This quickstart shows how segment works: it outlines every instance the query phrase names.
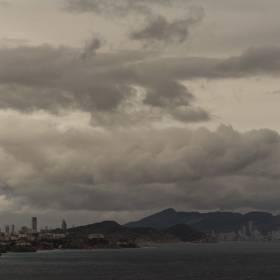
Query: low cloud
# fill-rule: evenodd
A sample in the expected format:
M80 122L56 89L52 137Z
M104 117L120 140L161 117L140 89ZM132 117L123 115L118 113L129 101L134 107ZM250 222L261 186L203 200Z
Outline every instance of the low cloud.
M120 129L114 130L98 129L91 127L89 123L67 129L60 129L59 118L54 122L49 116L40 119L10 111L9 115L1 113L1 127L0 145L1 158L0 162L1 194L8 201L16 201L17 205L37 207L43 209L102 211L138 211L162 208L168 206L189 209L238 209L243 207L270 210L280 210L276 199L279 195L279 179L280 137L278 133L265 129L240 133L227 126L222 126L215 132L204 129L192 130L175 128L171 129Z

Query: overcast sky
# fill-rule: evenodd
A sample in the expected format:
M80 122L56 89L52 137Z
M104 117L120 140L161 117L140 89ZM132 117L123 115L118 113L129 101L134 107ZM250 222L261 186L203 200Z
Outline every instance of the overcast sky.
M279 16L280 2L275 0L74 0L7 0L0 3L0 224L29 224L30 216L37 215L42 225L58 225L64 217L70 225L113 219L123 222L169 207L181 210L221 210L240 211L261 210L279 213L280 187L280 83L280 21Z

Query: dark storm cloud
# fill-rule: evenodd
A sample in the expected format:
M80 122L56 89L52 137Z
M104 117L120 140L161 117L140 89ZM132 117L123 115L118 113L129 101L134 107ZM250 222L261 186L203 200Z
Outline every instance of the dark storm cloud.
M231 57L223 59L199 58L185 57L161 58L146 62L139 66L143 72L149 75L149 73L159 73L165 77L170 73L179 80L201 78L219 79L228 78L236 78L261 75L272 75L270 76L278 75L280 71L280 46L265 46L263 47L257 47L248 49L239 56Z
M8 199L15 200L22 205L31 205L45 209L66 209L109 211L114 210L137 210L161 208L170 205L177 207L205 209L237 209L243 207L261 209L280 210L274 198L279 197L280 172L278 167L280 155L280 135L272 130L258 130L240 133L227 126L221 126L215 133L203 128L193 131L186 129L153 129L105 130L101 131L90 127L86 130L79 129L61 130L47 122L43 122L15 113L1 123L1 130L6 132L0 136L0 169L1 183L10 191L5 195Z
M148 24L143 28L139 30L135 31L130 34L131 39L145 42L145 44L152 44L160 42L170 43L168 42L179 43L183 43L188 39L191 28L202 20L204 16L204 10L201 8L192 8L190 15L185 18L172 20L170 21L163 16L155 16L150 18Z
M173 117L186 115L183 120L187 121L189 115L191 121L196 121L208 119L208 114L197 108L193 107L194 98L187 88L179 82L172 72L163 77L160 73L151 73L147 76L143 74L141 63L151 58L151 53L137 51L133 52L123 52L107 54L97 54L96 50L100 45L99 40L93 39L83 51L67 48L53 48L49 46L33 47L23 47L0 50L0 108L11 108L24 111L29 111L42 109L54 112L64 109L76 109L92 113L97 112L115 113L121 111L126 101L134 98L137 94L135 87L141 87L145 93L142 101L143 105L160 110L163 115L167 114Z
M218 71L224 71L226 75L239 76L256 74L278 74L280 69L280 46L266 46L264 47L259 47L251 48L246 51L240 56L230 58L226 60L219 64Z
M10 108L23 111L45 110L55 112L62 110L75 109L96 114L96 118L106 118L110 124L110 113L112 118L127 121L132 118L125 112L137 98L140 90L143 94L135 108L146 106L144 114L139 114L138 122L144 115L154 117L170 116L180 121L199 121L209 119L209 114L202 109L195 106L195 97L181 81L198 78L210 78L214 79L243 77L262 74L271 75L279 74L280 68L280 48L276 46L250 49L239 56L226 59L187 58L162 58L152 53L140 51L109 53L95 53L101 44L98 40L92 40L84 50L65 48L54 48L49 46L31 47L21 47L10 49L0 49L0 107L6 109Z

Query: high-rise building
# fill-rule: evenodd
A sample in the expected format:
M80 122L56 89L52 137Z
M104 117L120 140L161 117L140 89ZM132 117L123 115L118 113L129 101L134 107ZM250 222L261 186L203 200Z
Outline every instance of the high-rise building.
M37 233L38 224L37 221L37 217L32 217L32 231L33 233Z
M10 229L9 225L6 225L5 228L5 233L8 234L10 233Z
M247 236L247 230L245 225L243 225L241 231L242 232L242 236L243 238Z
M249 221L248 224L248 230L249 236L252 236L253 234L254 227L253 222L254 221Z
M62 220L61 229L64 231L68 230L67 229L67 224L65 220Z
M11 234L14 234L15 232L15 227L14 223L11 227Z

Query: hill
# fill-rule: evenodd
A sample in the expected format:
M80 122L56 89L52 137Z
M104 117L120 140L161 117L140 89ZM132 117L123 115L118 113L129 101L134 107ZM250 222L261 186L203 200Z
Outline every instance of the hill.
M140 243L164 243L168 242L189 241L197 241L203 239L205 235L185 225L180 225L163 230L153 228L149 227L136 227L130 228L119 224L113 221L104 221L104 222L86 225L73 228L69 229L69 233L75 240L79 237L82 238L90 234L96 233L104 235L106 239L110 240L115 242L121 240L127 240L131 242Z
M180 240L184 242L190 242L202 240L206 239L206 234L205 234L193 229L187 225L185 224L177 224L165 230L165 232L171 235L175 236Z
M275 216L270 213L262 212L252 212L245 214L230 212L210 212L206 213L194 212L179 212L173 209L167 209L165 210L144 218L138 221L128 223L124 225L130 228L141 227L149 227L162 230L179 224L186 224L195 229L202 232L208 233L213 230L217 232L226 232L237 231L252 221L256 228L264 232L274 230L280 228L280 216Z

